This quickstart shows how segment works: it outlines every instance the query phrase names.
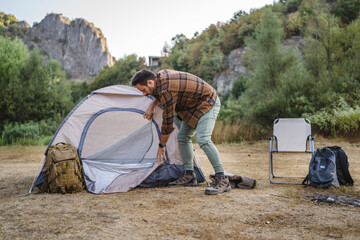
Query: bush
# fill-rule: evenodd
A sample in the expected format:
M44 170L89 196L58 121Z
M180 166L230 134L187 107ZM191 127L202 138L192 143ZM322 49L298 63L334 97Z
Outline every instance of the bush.
M4 123L2 134L1 133L0 145L45 145L49 143L52 138L53 134L56 132L58 124L53 120L42 120L38 122L31 121L23 124L17 122L11 123Z
M326 108L323 109L314 114L304 114L304 117L308 118L312 123L313 128L315 132L320 133L326 136L330 136L335 137L339 135L350 137L358 136L359 129L360 123L360 106L351 107L341 98L338 104L331 106L330 105L330 109Z

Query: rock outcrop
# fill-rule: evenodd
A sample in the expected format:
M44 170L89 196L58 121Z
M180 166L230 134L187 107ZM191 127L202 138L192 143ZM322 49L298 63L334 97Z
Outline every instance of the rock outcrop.
M83 19L77 19L70 21L61 14L49 14L39 23L30 28L27 29L26 34L31 40L25 41L29 46L34 45L45 51L47 53L62 64L63 69L67 72L70 79L74 81L90 81L102 70L104 66L112 66L115 60L111 55L107 46L106 40L101 31L92 24Z
M230 52L230 53L225 60L226 62L226 70L215 76L213 80L213 85L217 90L220 95L224 95L225 94L232 89L233 83L238 80L241 75L247 77L251 75L251 71L245 66L244 57L245 54L248 49L247 47L243 47L234 50ZM294 36L288 39L287 39L282 43L282 47L286 48L292 46L296 47L302 53L305 43L303 38L298 36Z
M220 95L223 95L232 89L233 83L241 76L248 76L249 72L245 65L245 63L243 59L245 53L248 48L247 47L244 47L233 50L230 53L226 58L225 60L227 65L227 69L214 77L213 84L214 86L217 90Z

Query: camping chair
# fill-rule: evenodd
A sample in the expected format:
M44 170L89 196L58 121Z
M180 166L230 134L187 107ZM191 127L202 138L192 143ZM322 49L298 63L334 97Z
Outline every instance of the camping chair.
M271 184L300 184L302 183L290 182L276 182L271 179L276 178L304 178L302 177L295 177L275 176L273 170L273 153L312 153L313 155L314 149L314 139L311 135L311 123L308 119L302 118L279 118L274 121L273 128L273 136L269 138L269 179Z

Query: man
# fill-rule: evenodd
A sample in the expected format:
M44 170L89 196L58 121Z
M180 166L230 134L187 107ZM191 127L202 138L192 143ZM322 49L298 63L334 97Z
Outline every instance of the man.
M151 121L154 114L154 109L158 104L162 104L164 108L163 115L163 121L161 129L160 143L157 154L159 165L166 159L165 151L167 141L173 129L173 124L175 112L182 121L178 136L178 140L184 163L184 173L176 181L169 183L169 186L196 186L198 185L194 169L193 161L194 157L193 146L191 139L197 132L197 141L199 145L205 152L215 171L215 184L211 187L206 189L204 193L212 195L224 193L231 190L229 180L224 174L224 170L220 158L219 152L211 140L212 133L220 107L220 101L215 89L198 77L189 73L182 72L171 70L161 70L156 75L150 71L143 69L136 73L132 80L132 84L145 95L152 95L155 99L150 105L143 117Z

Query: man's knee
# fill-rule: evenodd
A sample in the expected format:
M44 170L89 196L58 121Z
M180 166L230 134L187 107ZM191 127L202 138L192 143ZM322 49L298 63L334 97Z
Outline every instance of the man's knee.
M207 135L205 136L197 135L196 139L198 144L199 144L200 147L202 147L208 144L212 143L211 138L211 136L207 136Z
M179 134L177 138L178 140L178 142L191 142L191 136L182 134Z

